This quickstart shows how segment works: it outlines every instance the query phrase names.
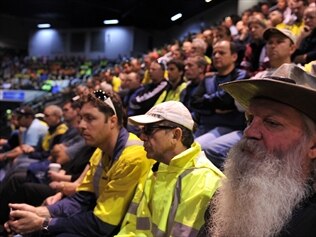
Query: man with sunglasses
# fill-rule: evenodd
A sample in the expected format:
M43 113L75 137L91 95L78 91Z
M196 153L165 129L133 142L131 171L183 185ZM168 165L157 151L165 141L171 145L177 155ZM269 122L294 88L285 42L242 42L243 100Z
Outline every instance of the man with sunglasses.
M211 198L216 190L223 175L206 157L202 151L200 145L194 141L193 132L194 122L188 109L180 102L172 101L168 101L155 106L144 115L129 117L129 121L134 124L142 126L141 133L141 138L144 142L144 146L148 157L152 158L157 161L148 175L145 183L138 186L136 193L123 222L122 227L118 235L119 236L196 236L200 227L204 222L203 218L204 214L203 212L207 207L208 198Z
M123 125L123 113L122 104L118 95L110 92L96 91L85 99L80 112L81 118L80 127L84 138L87 144L98 148L90 160L90 168L82 183L75 194L47 207L34 207L24 204L9 204L13 210L10 214L11 219L5 224L5 228L10 231L24 234L40 230L47 232L53 236L113 236L117 232L134 194L136 187L140 181L145 179L152 163L146 156L142 142L133 134L127 132Z

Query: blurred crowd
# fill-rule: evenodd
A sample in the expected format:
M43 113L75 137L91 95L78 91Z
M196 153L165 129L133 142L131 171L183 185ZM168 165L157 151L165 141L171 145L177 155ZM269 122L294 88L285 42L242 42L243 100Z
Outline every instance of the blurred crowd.
M11 194L0 199L2 224L6 221L9 210L7 206L9 202L28 202L34 205L40 205L44 200L49 203L53 200L45 198L61 192L56 199L72 194L82 180L81 174L88 163L88 159L77 161L77 156L89 158L94 150L85 145L78 129L80 107L75 102L97 91L117 94L121 101L124 114L122 123L127 130L139 136L145 132L134 124L127 123L127 117L145 114L153 107L168 101L177 101L182 103L189 111L194 121L194 141L200 144L207 157L219 170L223 170L223 165L229 149L241 139L246 124L243 107L219 85L221 84L251 78L264 78L272 75L282 64L295 64L307 72L316 76L316 5L314 0L278 0L262 2L238 15L231 15L221 19L220 24L204 29L199 33L191 34L181 41L177 40L158 49L154 49L139 57L126 58L111 62L105 59L92 60L75 57L62 57L53 59L17 56L5 53L2 54L0 73L2 89L30 89L43 90L57 94L57 98L68 98L59 104L38 102L43 106L38 106L32 102L14 111L11 117L12 133L10 137L1 140L2 147L0 177L5 185L0 191ZM23 200L15 198L17 183L23 183L26 178L45 185L36 199L31 200L32 192L28 191ZM46 173L51 162L57 162L65 166L63 174L59 176L53 173ZM54 81L69 80L68 87L56 88ZM9 161L17 159L22 156L29 156L20 163ZM34 137L35 132L39 137Z

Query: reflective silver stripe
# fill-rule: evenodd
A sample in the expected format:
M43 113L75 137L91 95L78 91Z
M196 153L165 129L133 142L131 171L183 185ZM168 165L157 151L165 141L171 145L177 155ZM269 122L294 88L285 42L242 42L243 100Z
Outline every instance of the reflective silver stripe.
M141 230L150 230L150 221L148 217L138 217L136 223L136 229Z
M191 172L196 169L187 169L189 170L185 170L178 178L175 187L173 199L169 213L168 218L168 225L166 229L167 231L167 236L170 236L172 229L171 229L174 223L174 221L179 202L180 202L182 185L182 180L187 174L191 173Z
M137 211L139 204L137 203L132 202L129 207L128 212L129 213L135 215L137 215Z
M152 232L155 237L176 236L174 237L194 237L198 235L198 230L194 229L193 228L182 224L183 223L174 222L173 225L171 234L169 234L169 235L162 231L158 229L158 227L156 224L152 223Z
M172 233L171 231L171 236L175 236L178 237L182 236L189 237L194 237L198 235L198 230L194 229L193 228L182 224L183 223L174 222L173 224Z
M97 199L99 196L99 182L100 180L104 169L102 160L103 158L102 156L101 158L94 174L93 178L93 182L94 192L96 196Z
M152 232L154 237L163 237L167 236L166 233L158 229L158 226L154 223L152 223Z

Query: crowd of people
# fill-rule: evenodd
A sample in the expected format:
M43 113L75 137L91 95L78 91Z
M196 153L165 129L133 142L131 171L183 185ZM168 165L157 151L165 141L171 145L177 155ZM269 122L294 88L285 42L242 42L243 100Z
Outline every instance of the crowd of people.
M140 58L132 58L113 65L105 60L57 59L3 60L1 72L7 87L20 86L21 72L31 88L42 89L47 80L69 79L73 84L59 92L61 97L70 98L59 105L46 104L42 111L36 111L29 105L22 106L13 112L11 119L13 130L9 138L0 140L0 213L1 235L50 236L68 237L75 236L249 236L316 236L316 228L314 224L316 199L314 179L316 150L316 113L312 103L316 96L316 27L316 6L314 1L300 0L278 0L261 3L243 12L241 17L233 15L225 17L219 26L211 27L182 41L177 41L158 50L152 50ZM50 164L61 164L61 170L50 170Z

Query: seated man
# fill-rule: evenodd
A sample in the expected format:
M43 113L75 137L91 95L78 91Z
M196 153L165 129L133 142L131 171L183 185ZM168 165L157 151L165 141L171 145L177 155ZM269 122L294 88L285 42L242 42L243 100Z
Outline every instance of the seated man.
M212 76L204 78L192 96L191 101L191 107L196 117L196 120L198 124L198 128L195 133L196 141L200 143L203 149L207 148L209 142L223 135L236 130L240 130L244 128L244 114L236 108L233 98L219 87L220 83L244 79L248 77L246 71L236 68L235 63L238 57L235 44L228 41L218 41L213 47L213 62L214 66L217 70L217 73Z
M199 236L316 236L316 228L315 221L316 217L315 171L316 145L316 114L313 102L316 98L316 78L309 75L297 66L289 64L284 64L268 78L231 82L223 84L222 88L234 97L246 110L248 125L244 132L244 136L240 142L232 148L224 168L224 172L227 177L211 202L210 219L207 224L208 228L202 228Z
M36 162L40 160L45 160L49 157L50 153L50 149L52 149L54 145L60 143L63 135L68 129L67 125L62 121L62 110L59 106L55 105L47 105L44 110L44 119L48 126L48 130L43 137L38 143L35 147L31 145L27 144L23 144L20 146L15 148L14 150L19 149L20 155L16 156L7 156L8 162L4 168L6 171L6 175L2 181L2 185L10 180L11 177L18 174L25 175L28 166L32 163Z
M80 112L81 118L80 126L84 139L88 145L98 148L97 158L90 164L90 168L77 192L74 196L67 197L52 205L45 207L35 207L25 204L10 204L10 207L15 210L10 213L11 219L5 224L6 230L18 233L28 233L40 230L44 230L54 236L112 236L116 234L134 194L135 189L139 181L145 178L152 163L146 156L142 142L133 134L129 134L123 126L123 111L122 104L118 95L110 92L106 93L102 91L96 91L88 95L84 101Z
M282 65L285 63L291 63L291 55L295 49L295 38L290 31L286 30L279 30L275 28L269 28L264 32L263 36L266 41L266 51L269 58L270 67L265 70L258 73L253 78L258 78L269 77L274 72ZM213 164L222 169L223 164L226 159L229 149L242 138L242 131L240 130L226 134L206 143L204 149L207 157L211 160Z
M141 136L148 156L157 161L144 184L139 185L136 193L125 218L118 236L196 236L198 230L204 222L203 218L203 214L207 207L208 200L212 197L218 186L223 175L204 155L199 144L194 142L193 132L194 122L188 109L180 102L172 101L168 101L155 106L144 115L130 117L129 121L138 125L143 125Z
M21 149L24 145L24 144L29 146L36 147L37 145L47 132L48 128L47 124L41 121L35 117L35 113L31 108L27 106L23 106L15 111L17 118L17 123L20 128L17 132L18 142L17 147L10 147L13 149L7 149L6 152L0 154L0 160L13 159L22 154L23 154L23 150Z

